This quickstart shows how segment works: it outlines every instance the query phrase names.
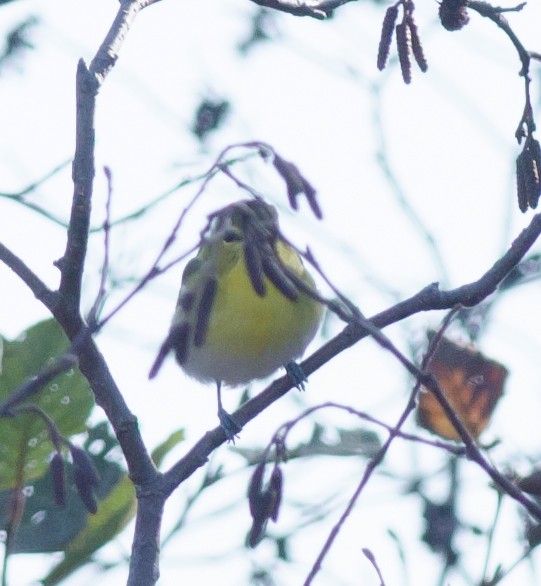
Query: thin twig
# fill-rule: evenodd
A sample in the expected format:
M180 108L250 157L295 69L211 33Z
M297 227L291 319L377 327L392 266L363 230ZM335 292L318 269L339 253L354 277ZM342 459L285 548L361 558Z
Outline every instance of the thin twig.
M497 494L497 505L493 521L489 529L486 550L482 573L481 572L482 580L482 584L492 584L488 576L488 571L491 554L494 546L494 541L496 529L499 520L502 507L502 503L503 497L502 493L498 491Z
M25 207L34 211L54 223L64 228L68 228L68 223L54 215L43 207L36 203L29 201L25 196L34 191L49 179L67 166L71 161L71 159L63 162L56 166L43 177L27 186L18 192L0 192L0 197L2 197L16 202Z
M0 260L16 274L29 288L36 298L40 301L53 313L56 309L59 302L59 298L57 293L52 291L17 255L0 242Z
M336 409L344 411L380 427L389 432L397 431L395 427L386 423L362 411L360 411L348 405L331 402L325 402L309 408L296 417L282 424L278 430L276 431L264 452L268 454L275 443L277 442L285 444L288 435L296 425L316 412L325 409ZM466 451L464 447L453 443L431 440L417 435L404 432L398 430L395 437L419 443L444 450L455 456L465 455Z
M59 290L67 313L74 315L78 313L80 302L82 277L88 241L88 235L94 174L94 148L95 136L94 123L95 101L99 86L95 78L89 70L83 60L80 60L77 68L76 97L77 105L76 128L76 147L73 165L73 172L74 191L65 252L63 257L57 264L61 272L61 278Z
M31 183L21 190L17 192L0 192L0 197L4 197L10 199L18 200L22 200L24 196L34 191L43 184L67 166L71 162L71 158L60 163L54 167L47 173L41 178Z
M28 379L10 394L10 395L4 402L0 404L0 417L10 416L14 416L14 409L26 400L39 391L50 381L60 374L77 365L77 359L75 354L69 350L55 360L52 365L35 376Z
M26 404L24 405L20 405L14 408L10 411L10 415L16 416L21 413L33 413L42 419L48 430L49 436L57 452L60 452L63 441L66 445L68 442L61 435L54 421L42 408L35 404ZM2 416L3 408L3 404L0 408L0 416Z
M113 228L119 225L138 219L142 217L151 210L159 203L163 202L176 192L185 187L207 178L210 173L213 176L221 172L225 168L254 157L256 154L252 153L248 153L223 162L220 166L215 166L201 174L183 179L178 182L172 187L168 189L164 192L156 196L147 203L135 210L110 222L110 227ZM102 230L103 226L90 227L90 233L98 232Z
M196 244L185 253L160 269L159 265L167 252L175 241L178 233L188 213L199 199L207 187L209 182L216 175L215 170L220 167L220 162L223 156L228 149L225 149L218 157L207 173L200 187L179 215L175 223L156 258L147 272L128 295L96 325L96 329L100 329L134 297L138 292L144 288L149 281L168 270L173 266L185 258L190 254L198 247L199 243Z
M109 167L104 167L104 171L107 181L107 196L105 210L105 219L103 224L104 242L104 252L103 261L101 269L100 283L97 295L93 305L88 315L87 321L90 329L95 329L97 325L97 320L106 296L106 286L109 268L110 242L111 216L112 184L112 175Z
M260 6L288 13L295 16L309 16L321 20L330 17L335 9L347 3L355 0L317 0L313 1L289 0L250 0Z
M421 369L417 369L416 381L407 403L395 426L389 432L389 436L383 445L368 463L362 478L339 519L330 532L305 581L303 586L309 586L321 568L324 559L330 550L343 525L349 517L355 506L358 499L362 493L373 473L385 457L393 441L397 437L410 414L415 408L416 400L421 384L424 371ZM456 314L456 310L452 310L447 315L431 342L423 360L422 369L427 365L436 348L437 342L443 334L451 321ZM406 363L406 358L402 357L399 362Z
M477 304L496 290L500 282L507 274L525 255L541 233L541 214L534 215L529 226L523 230L503 256L483 275L476 281L449 291L441 291L436 284L429 285L408 299L372 317L369 321L381 329L420 312L449 309L461 304L468 306ZM205 464L209 454L226 440L223 430L218 426L201 438L183 458L164 474L163 489L168 493L172 491L198 468ZM309 375L331 360L338 354L369 335L368 330L357 323L347 324L344 330L303 361L301 365L304 372ZM269 406L287 393L294 385L288 376L283 376L275 381L260 393L242 405L233 415L236 421L243 427Z
M385 582L382 573L376 560L374 555L370 549L366 548L362 548L362 551L365 556L370 562L374 568L377 574L380 581L380 586L385 586Z
M529 73L531 58L531 54L526 49L518 37L512 29L509 23L502 13L505 12L516 12L521 10L526 6L526 2L522 2L516 6L505 9L493 6L487 2L475 0L469 0L467 6L493 22L508 36L517 51L522 66L519 75L524 77L525 104L522 116L515 134L517 140L520 144L523 137L531 135L535 129L535 124L532 105L530 88L531 80ZM526 132L523 130L526 126Z

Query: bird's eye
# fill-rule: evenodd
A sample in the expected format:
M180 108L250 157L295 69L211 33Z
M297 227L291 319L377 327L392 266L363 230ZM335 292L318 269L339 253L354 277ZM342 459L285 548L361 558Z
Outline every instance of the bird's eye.
M225 231L223 238L224 242L235 242L242 241L242 236L239 230L229 229Z

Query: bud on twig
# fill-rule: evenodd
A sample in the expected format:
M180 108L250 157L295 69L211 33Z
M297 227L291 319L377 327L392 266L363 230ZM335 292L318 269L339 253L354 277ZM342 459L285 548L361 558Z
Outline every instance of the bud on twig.
M75 484L80 498L88 511L94 514L97 510L97 502L94 493L94 489L97 485L99 481L99 477L96 469L89 455L83 449L70 445L70 451L73 461L73 471Z
M297 196L302 193L304 193L314 214L318 219L322 219L322 213L316 199L316 191L306 178L303 177L296 165L284 159L275 152L274 155L273 164L277 171L285 181L287 189L289 202L294 211L298 209Z
M250 511L253 521L251 529L248 538L248 543L250 547L255 547L263 537L266 524L269 519L276 521L278 517L283 488L283 475L277 464L275 465L268 483L264 488L263 485L263 477L266 463L262 462L255 469L251 479L248 490L248 496Z
M396 25L396 36L398 53L402 76L405 83L407 84L411 83L411 34L406 22Z
M467 0L442 0L439 7L439 14L442 25L447 31L456 31L462 29L469 21L469 17L467 11Z
M50 462L50 471L54 495L55 503L61 507L65 506L66 493L65 482L65 463L61 453L56 452Z
M537 207L541 193L541 148L539 142L529 134L522 151L517 158L516 165L517 187L517 192L519 208L522 212L526 212L529 207L533 209Z
M377 62L377 67L381 72L385 68L389 54L394 29L398 15L398 4L387 8L383 22L378 51Z
M428 69L428 64L426 60L420 39L418 32L417 26L411 14L408 14L406 21L406 23L410 31L411 47L414 57L419 68L422 72L426 72Z
M412 54L421 71L425 73L429 67L425 56L417 26L413 17L415 6L413 0L397 0L396 4L387 9L383 22L378 51L377 66L381 72L386 66L392 40L393 31L395 31L399 61L403 79L406 84L411 83L411 56ZM403 18L401 23L396 25L400 5L403 10Z
M271 513L270 518L275 522L277 521L279 513L281 502L283 490L283 475L281 469L277 466L275 466L272 473L270 478L268 491L272 496L272 502Z

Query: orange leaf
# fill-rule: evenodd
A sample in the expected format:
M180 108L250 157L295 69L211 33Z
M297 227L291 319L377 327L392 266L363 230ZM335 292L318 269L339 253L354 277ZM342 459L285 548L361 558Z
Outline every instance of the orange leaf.
M474 349L458 345L442 337L429 363L428 370L435 378L448 401L473 437L477 438L487 426L497 403L503 392L503 387L508 371L502 364L487 358ZM460 440L459 436L434 395L426 389L422 387L417 410L417 423L436 434L447 439Z

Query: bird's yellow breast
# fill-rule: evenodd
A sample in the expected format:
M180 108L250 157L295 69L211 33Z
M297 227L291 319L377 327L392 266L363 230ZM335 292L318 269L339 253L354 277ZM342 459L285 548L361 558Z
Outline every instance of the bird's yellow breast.
M211 308L205 340L201 347L192 346L182 367L190 375L205 381L218 380L230 385L244 384L252 380L268 376L281 366L301 356L317 330L322 313L322 305L301 291L296 300L287 299L265 276L265 295L260 296L255 291L246 268L242 246L237 243L229 243L227 252L220 262L216 294ZM296 252L280 240L275 250L280 261L310 286L314 286L313 281Z

